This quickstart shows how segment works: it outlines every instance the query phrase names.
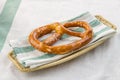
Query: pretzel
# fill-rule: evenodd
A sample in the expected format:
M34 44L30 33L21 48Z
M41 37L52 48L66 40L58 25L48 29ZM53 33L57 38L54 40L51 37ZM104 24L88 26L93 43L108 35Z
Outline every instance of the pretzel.
M73 21L75 22L70 22L63 24L63 25L59 23L55 23L51 24L41 27L40 27L36 29L32 32L30 33L29 37L29 41L32 46L40 51L47 52L45 53L60 54L64 54L75 50L80 48L90 42L92 38L92 33L93 35L91 27L85 22L81 21ZM68 34L68 35L80 37L81 39L76 41L69 44L62 45L56 46L52 46L52 44L53 44L61 38L61 37L64 33ZM43 42L38 40L38 38L42 36L51 32L54 31L56 32L53 35L49 37L45 40ZM67 28L72 27L77 27L77 26L81 27L85 29L85 31L81 33L79 32L72 31Z

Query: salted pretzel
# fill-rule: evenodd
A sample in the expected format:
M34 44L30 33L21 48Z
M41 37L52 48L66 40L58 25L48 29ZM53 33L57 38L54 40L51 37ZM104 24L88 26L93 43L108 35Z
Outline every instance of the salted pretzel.
M92 38L92 33L93 35L91 27L85 22L81 21L75 21L73 22L68 22L63 24L57 23L50 24L45 26L40 27L31 32L29 36L29 41L32 46L40 51L47 52L45 53L60 54L64 54L74 50L78 49L83 46L90 42ZM81 38L82 39L73 42L69 44L54 46L51 45L53 44L60 39L63 34L65 34L65 33L72 36L76 36ZM45 40L43 41L39 41L38 38L51 32L54 31L55 31L53 35L49 37ZM85 29L85 31L81 33L82 32L78 32L72 31L68 29L70 27L81 27Z

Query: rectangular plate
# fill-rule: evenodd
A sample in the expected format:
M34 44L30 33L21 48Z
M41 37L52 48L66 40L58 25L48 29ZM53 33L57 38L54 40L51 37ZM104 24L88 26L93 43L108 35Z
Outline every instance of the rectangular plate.
M24 67L17 61L18 60L14 57L13 52L12 50L8 55L9 58L19 70L25 72L29 72L38 70L43 69L57 65L61 64L62 63L66 62L75 58L93 49L103 43L106 39L101 39L103 40L98 41L94 44L93 44L90 46L86 48L81 50L82 51L79 51L74 54L72 54L66 57L61 59L47 64L34 68L30 69L29 67ZM116 26L111 23L105 19L101 16L99 15L94 16L104 24L107 25L107 26L112 28L116 30L117 29Z

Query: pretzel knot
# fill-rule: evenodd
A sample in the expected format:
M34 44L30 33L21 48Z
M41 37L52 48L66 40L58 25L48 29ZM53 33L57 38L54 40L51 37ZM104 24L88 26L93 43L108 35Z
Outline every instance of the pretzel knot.
M58 22L44 26L40 27L36 29L31 32L28 39L30 43L32 46L40 51L41 51L53 54L65 54L69 52L73 51L82 47L88 43L92 40L93 33L91 28L86 22L82 21L75 21L73 22L69 22L62 24L58 23ZM77 40L71 43L63 45L53 46L52 46L55 42L59 40L63 34L67 34L72 36L76 36L82 38L79 40ZM81 27L85 29L85 31L81 33L82 32L76 32L69 29L68 28L71 27ZM45 35L53 31L54 31L55 31L54 34L53 34L49 37L43 41L38 40L39 37L40 39L40 37Z

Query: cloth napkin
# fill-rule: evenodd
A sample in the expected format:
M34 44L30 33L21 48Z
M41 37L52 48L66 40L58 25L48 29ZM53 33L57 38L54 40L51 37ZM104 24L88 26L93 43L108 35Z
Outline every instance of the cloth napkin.
M19 62L21 64L25 67L35 68L36 67L47 64L48 63L50 63L63 58L69 56L71 54L75 54L76 51L80 51L83 48L89 47L90 45L94 44L99 41L103 39L106 39L112 36L115 32L115 30L105 25L98 20L94 15L90 14L90 12L85 12L87 13L84 13L76 17L66 21L61 22L61 23L73 21L78 20L85 21L89 23L93 30L93 34L94 33L92 41L88 43L88 44L81 48L77 50L71 52L67 54L61 55L49 54L42 52L39 51L32 47L29 43L27 39L29 37L24 37L17 40L11 40L9 44L10 44L10 45L13 49L14 55ZM60 40L53 45L58 45L67 44L72 42L76 40L80 40L80 38L72 36L70 36L66 34L64 34L61 39L62 40ZM85 31L81 28L75 27L77 28L69 28L72 30L80 32ZM43 40L52 34L53 33L49 34L48 34L41 38L39 39L42 40Z

